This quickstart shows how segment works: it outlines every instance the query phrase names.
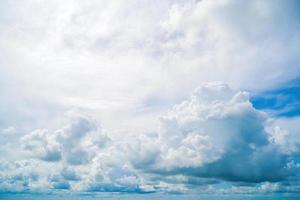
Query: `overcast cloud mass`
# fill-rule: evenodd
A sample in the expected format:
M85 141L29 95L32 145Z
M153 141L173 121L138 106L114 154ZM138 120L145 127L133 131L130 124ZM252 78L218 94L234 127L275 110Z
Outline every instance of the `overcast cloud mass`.
M200 0L148 0L107 1L53 0L2 0L0 6L0 192L46 192L53 191L108 192L243 193L300 192L300 28L300 3L296 0L255 0L249 1L227 0Z

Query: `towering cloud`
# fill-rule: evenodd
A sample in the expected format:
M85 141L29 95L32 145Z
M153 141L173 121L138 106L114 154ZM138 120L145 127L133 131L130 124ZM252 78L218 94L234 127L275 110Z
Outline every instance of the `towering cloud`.
M156 150L155 159L150 152L146 153L147 157L136 158L134 165L149 172L170 175L181 174L198 177L215 178L230 181L247 182L280 181L285 179L291 175L294 169L288 167L289 157L277 147L276 141L271 139L271 134L266 131L267 116L263 113L253 108L249 100L249 94L245 92L234 92L226 85L222 84L210 83L200 87L192 94L191 98L174 107L167 116L163 117L160 122L161 126L157 138L152 146ZM141 146L145 147L144 151L149 151L147 143L144 145L142 142ZM149 158L152 158L150 163Z

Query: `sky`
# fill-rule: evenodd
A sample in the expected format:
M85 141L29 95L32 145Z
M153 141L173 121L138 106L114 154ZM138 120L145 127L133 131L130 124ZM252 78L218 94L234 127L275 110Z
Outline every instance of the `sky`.
M71 192L190 193L280 193L300 192L300 3L296 0L255 0L249 1L227 0L132 0L102 1L58 0L2 0L0 6L0 192L38 192L67 191Z

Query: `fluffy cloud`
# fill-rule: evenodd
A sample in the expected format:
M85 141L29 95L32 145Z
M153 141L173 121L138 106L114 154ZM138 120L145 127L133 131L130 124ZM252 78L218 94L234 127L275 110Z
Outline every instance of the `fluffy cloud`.
M114 141L108 136L106 131L101 128L94 120L86 116L75 114L70 117L67 124L63 127L52 132L48 130L35 130L27 134L20 139L23 149L26 150L29 161L27 161L30 169L44 178L43 185L39 184L40 180L29 180L30 184L20 187L20 191L29 188L33 190L52 189L66 189L90 191L141 191L139 187L140 183L133 170L129 170L128 163L125 159L126 152L123 151L128 141ZM18 174L24 173L18 169L5 169L5 170L14 171ZM11 177L6 177L13 185L17 182ZM31 188L31 184L35 184L41 187ZM8 186L2 186L10 191L15 189L8 189ZM46 169L52 165L51 171Z
M283 180L292 175L293 168L288 168L287 164L290 160L289 156L280 150L271 138L271 133L266 132L267 116L263 113L254 109L250 102L248 93L244 92L234 93L227 85L214 83L201 86L194 92L190 99L174 107L169 114L161 119L161 125L156 142L153 146L160 149L151 160L152 162L148 160L144 161L143 157L138 158L136 166L149 172L169 175L178 174L184 174L189 176L213 178L221 179L229 181L248 182L278 181ZM153 155L148 152L147 143L146 142L144 150L146 155Z
M245 92L235 92L225 84L219 83L207 83L197 88L192 94L190 98L175 106L164 116L160 118L160 126L151 132L143 133L128 134L108 132L100 127L93 119L80 115L70 118L68 124L63 127L52 132L48 130L36 130L27 134L20 139L25 150L29 152L27 160L14 163L2 163L3 173L1 177L2 188L11 191L13 187L21 189L28 188L32 190L45 189L68 189L84 191L125 191L138 192L155 191L184 192L190 189L201 188L201 191L211 191L213 186L225 181L234 185L228 192L246 192L243 184L248 187L247 191L268 192L283 190L289 191L296 190L299 165L294 158L297 154L287 136L293 133L278 127L279 123L270 120L266 114L255 109L249 100L249 94ZM295 187L290 187L287 183L294 183ZM293 143L295 147L298 143ZM51 166L51 170L46 169Z
M59 145L49 133L47 130L36 130L22 138L22 142L26 150L29 150L37 157L47 161L59 161L61 158L61 152L60 147Z
M59 161L62 159L67 163L73 165L87 164L89 161L94 148L103 148L110 139L96 126L92 120L87 119L83 117L77 117L72 119L68 125L61 129L57 130L52 133L47 130L36 130L28 134L21 138L21 141L25 149L30 151L33 157L36 157L46 161Z
M270 130L272 140L278 145L281 150L290 155L297 156L300 154L300 147L299 128L300 128L299 117L295 117L293 118L284 118L276 119L275 122L276 126L271 129Z

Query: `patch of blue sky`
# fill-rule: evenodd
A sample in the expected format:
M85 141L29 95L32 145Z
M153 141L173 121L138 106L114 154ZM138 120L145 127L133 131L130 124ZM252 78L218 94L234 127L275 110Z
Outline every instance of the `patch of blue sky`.
M251 101L256 109L264 110L268 112L270 114L275 116L286 117L290 117L299 116L300 114L300 78L298 78L276 89L256 94L252 96Z

